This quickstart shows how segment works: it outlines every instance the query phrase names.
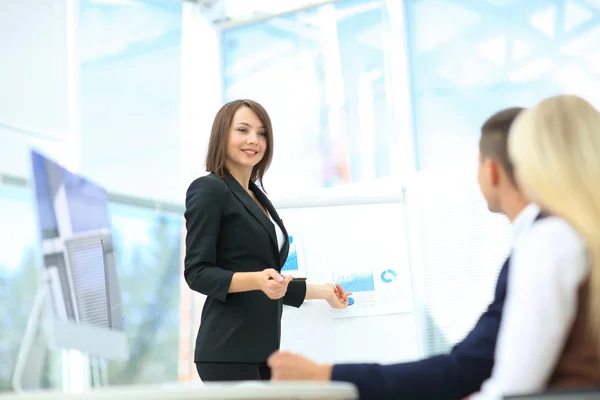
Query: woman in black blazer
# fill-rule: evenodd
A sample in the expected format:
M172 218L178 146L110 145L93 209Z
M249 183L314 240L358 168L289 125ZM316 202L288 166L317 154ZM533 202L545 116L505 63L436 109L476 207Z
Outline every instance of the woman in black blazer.
M249 380L270 379L270 371L266 364L267 357L280 348L282 305L298 307L307 299L325 299L333 308L347 307L348 294L338 285L307 285L305 281L282 276L280 271L287 258L289 249L288 234L273 205L255 182L260 182L272 159L273 138L270 118L262 106L252 100L237 100L224 105L216 116L212 128L205 166L210 174L195 180L187 190L185 215L187 231L184 276L190 288L207 296L196 341L195 362L202 381Z

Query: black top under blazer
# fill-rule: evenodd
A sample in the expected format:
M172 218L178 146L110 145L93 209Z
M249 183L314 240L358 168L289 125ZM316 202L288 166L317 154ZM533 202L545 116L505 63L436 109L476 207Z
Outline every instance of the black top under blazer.
M281 320L283 304L298 307L303 303L306 293L306 283L302 281L291 281L283 299L271 300L260 290L236 293L228 293L233 274L237 272L253 272L271 268L280 271L286 260L289 250L288 234L274 207L263 192L252 181L249 187L284 233L286 240L280 252L274 225L253 199L229 172L225 171L225 178L220 178L213 173L195 180L187 190L185 215L187 232L184 276L190 288L207 296L202 312L200 325L196 341L194 362L237 362L258 363L265 362L269 356L280 347Z

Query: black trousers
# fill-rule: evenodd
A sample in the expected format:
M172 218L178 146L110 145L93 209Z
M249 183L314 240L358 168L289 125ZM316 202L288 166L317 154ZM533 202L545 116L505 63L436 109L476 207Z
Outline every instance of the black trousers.
M271 376L271 369L264 363L249 363L207 362L196 362L196 366L199 376L203 382L216 381L245 381L270 380Z

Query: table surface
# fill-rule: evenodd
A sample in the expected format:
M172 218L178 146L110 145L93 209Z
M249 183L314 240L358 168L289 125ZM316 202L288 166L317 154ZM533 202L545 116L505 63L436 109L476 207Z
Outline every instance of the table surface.
M358 400L358 393L355 387L350 384L335 382L324 383L308 382L237 382L232 383L182 384L117 386L95 389L88 392L77 394L67 394L55 391L50 391L15 393L6 393L0 396L0 400L54 400L58 399L97 400L114 399L125 400L129 399L142 400L212 400L223 399L240 400L263 399L302 400Z

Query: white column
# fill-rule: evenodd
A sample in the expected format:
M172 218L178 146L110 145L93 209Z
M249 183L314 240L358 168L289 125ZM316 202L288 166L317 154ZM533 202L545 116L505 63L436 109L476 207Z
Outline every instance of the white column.
M74 171L79 171L81 167L81 155L82 151L81 138L81 107L80 84L80 77L81 65L79 51L79 17L80 13L79 0L61 0L66 8L66 22L65 26L66 32L67 80L66 84L67 92L67 127L65 153L60 161L68 168Z
M359 177L361 181L371 181L376 179L376 140L375 117L373 86L375 81L382 77L381 70L376 69L371 71L360 74L359 81L358 111L360 116L359 120L360 134L359 141L361 147L357 150L361 153L360 160L360 173Z
M80 13L79 0L61 0L61 6L66 8L66 20L64 25L66 48L66 63L67 79L66 83L67 97L67 127L62 154L60 154L58 161L73 172L78 172L81 167L81 116L80 75L81 67L79 53L79 17ZM76 350L62 350L63 390L67 393L82 393L90 389L92 384L91 380L90 357L86 354Z
M180 191L183 195L190 183L196 178L205 174L205 156L213 120L223 102L220 39L220 33L200 11L197 5L183 1L182 8L181 79L181 160ZM180 342L178 380L182 382L199 381L194 365L193 360L194 341L204 297L189 290L186 284L182 282L180 300ZM182 250L184 248L185 226L182 231ZM182 251L181 257L182 263L184 255Z
M206 150L214 117L222 104L222 81L220 39L220 32L202 15L198 6L188 2L183 2L182 7L181 79L181 133L182 137L181 168L181 189L183 194L191 181L205 173L204 162Z
M326 4L319 8L318 19L318 24L321 31L321 44L323 48L324 80L326 101L329 112L329 117L328 115L330 135L334 144L335 157L335 161L342 174L342 179L345 184L350 183L352 179L352 175L350 165L348 143L348 135L344 127L345 114L347 111L345 104L344 88L343 84L336 15L334 4Z
M392 125L401 131L399 143L390 147L390 156L392 171L395 176L408 174L415 171L416 163L415 145L413 133L413 114L412 93L407 32L404 1L386 0L386 5L389 17L389 29L384 38L385 42L384 46L388 59L386 75L390 78L385 81L391 81L391 96L394 109L394 117L397 123Z
M0 171L10 175L25 177L30 175L29 147L31 144L71 168L78 169L80 150L79 128L78 63L76 39L77 21L77 0L2 0L0 4L0 55L5 62L0 63L0 162Z
M389 147L392 172L392 176L399 177L399 181L404 184L403 195L406 196L406 181L414 178L413 174L416 170L416 156L413 123L413 103L410 67L410 58L407 33L407 18L405 1L387 0L385 2L389 17L388 28L384 37L384 53L388 57L386 65L386 82L392 82L386 89L392 105L394 122L391 126L400 131L399 141ZM414 212L409 212L405 202L405 208L408 221L407 226L407 234L410 239L410 250L413 297L415 323L419 332L419 355L423 358L426 354L426 343L428 336L427 328L428 324L424 307L424 276L422 255L419 250L412 250L421 248L418 214Z

